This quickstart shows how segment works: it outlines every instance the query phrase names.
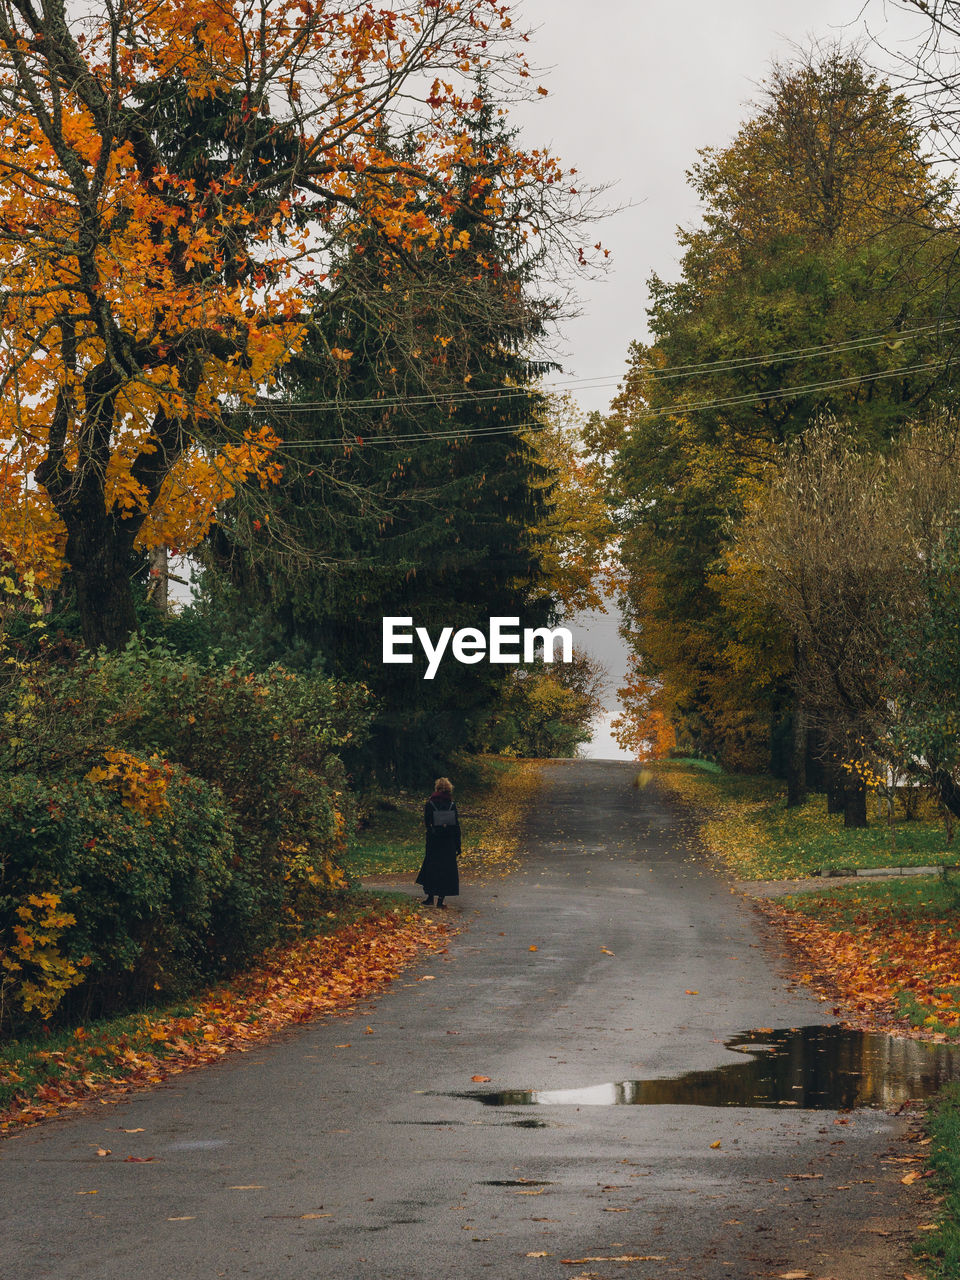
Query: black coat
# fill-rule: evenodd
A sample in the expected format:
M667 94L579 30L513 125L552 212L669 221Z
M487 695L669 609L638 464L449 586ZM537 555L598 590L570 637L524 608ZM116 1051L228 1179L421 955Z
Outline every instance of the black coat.
M424 816L426 843L425 855L415 883L420 884L428 895L449 896L459 894L459 882L457 858L461 851L461 830L455 806L449 796L436 794L424 805ZM434 808L441 810L453 810L456 816L456 824L437 827L433 825Z

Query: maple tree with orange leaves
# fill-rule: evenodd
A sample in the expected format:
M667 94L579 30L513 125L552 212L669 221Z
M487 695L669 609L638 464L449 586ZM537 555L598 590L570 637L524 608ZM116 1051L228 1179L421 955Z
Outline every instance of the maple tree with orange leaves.
M318 289L336 293L335 250L374 233L385 250L403 257L423 249L454 255L468 247L451 232L451 213L466 199L492 223L509 216L518 235L541 236L576 189L549 153L514 149L501 157L515 200L470 178L474 160L466 124L479 74L523 87L530 74L507 7L490 0L424 0L385 7L290 0L124 0L70 12L60 0L10 0L0 7L0 437L6 442L0 473L0 547L19 570L52 587L68 569L88 646L120 647L136 626L130 576L150 548L186 549L197 543L240 483L276 481L282 465L281 441L253 412L299 344ZM391 145L391 127L404 133L404 148Z

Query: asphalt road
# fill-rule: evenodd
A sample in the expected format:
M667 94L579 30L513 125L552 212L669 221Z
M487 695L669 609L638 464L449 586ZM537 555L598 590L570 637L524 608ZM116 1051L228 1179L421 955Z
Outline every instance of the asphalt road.
M832 1280L900 1280L910 1265L906 1240L922 1214L917 1188L900 1185L904 1166L882 1160L903 1155L904 1120L876 1110L855 1113L690 1106L485 1106L460 1094L486 1089L568 1089L718 1066L736 1060L721 1042L741 1030L828 1022L825 1006L790 982L788 968L750 906L691 853L689 833L664 797L632 788L633 767L617 762L552 763L530 822L523 870L483 887L465 885L451 921L464 925L444 956L431 957L352 1015L321 1020L247 1054L174 1078L166 1086L0 1142L0 1277L4 1280L233 1280L443 1280L447 1277L543 1280L768 1277L796 1270Z

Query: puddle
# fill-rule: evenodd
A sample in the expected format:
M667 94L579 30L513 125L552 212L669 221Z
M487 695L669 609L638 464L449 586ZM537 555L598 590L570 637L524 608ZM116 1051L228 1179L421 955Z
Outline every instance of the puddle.
M586 1106L635 1105L682 1105L748 1107L792 1107L818 1110L889 1109L934 1095L946 1082L960 1078L960 1046L936 1044L832 1026L809 1027L745 1032L725 1041L725 1047L743 1055L744 1061L666 1078L626 1080L566 1090L511 1090L457 1095L491 1106L551 1105Z
M486 1180L481 1185L508 1187L542 1186L555 1185L553 1182L542 1180L536 1180L522 1178L518 1179L494 1180Z

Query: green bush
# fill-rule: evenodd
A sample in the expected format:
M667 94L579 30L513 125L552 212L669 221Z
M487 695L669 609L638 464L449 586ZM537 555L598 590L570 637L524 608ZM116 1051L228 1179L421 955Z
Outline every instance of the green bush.
M90 655L49 649L5 668L0 681L0 949L9 952L18 908L36 893L58 893L62 906L33 912L63 910L77 918L61 935L70 961L86 960L83 981L64 997L62 1013L82 1006L107 1010L180 989L197 978L234 967L326 904L325 892L342 881L337 862L353 824L352 799L340 752L362 739L370 711L365 689L274 668L260 674L239 663L225 665L133 643L123 653Z
M123 654L82 655L66 665L34 663L25 674L18 693L8 700L6 748L0 747L0 772L30 772L40 776L84 776L108 748L123 748L144 757L156 754L219 788L267 873L273 875L293 848L320 859L334 857L344 845L344 830L351 820L347 779L340 752L363 737L369 717L369 696L364 688L314 676L295 675L277 666L259 674L239 663L223 666L210 659L183 658L163 648L144 648L133 642Z
M61 953L83 972L83 982L65 998L68 1007L98 1012L181 991L198 978L223 968L248 923L251 901L237 856L236 825L216 788L172 768L162 807L149 818L124 804L120 794L88 779L50 781L25 774L1 780L0 792L0 951L15 954L18 911L31 895L54 893L76 922L62 931Z

